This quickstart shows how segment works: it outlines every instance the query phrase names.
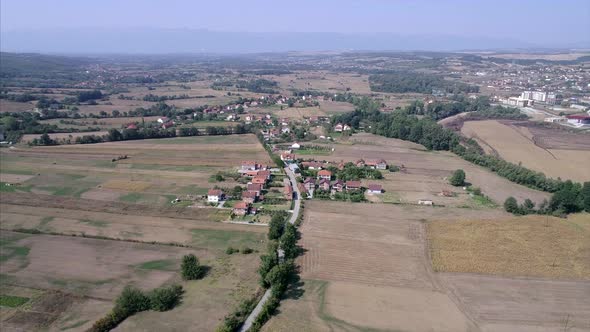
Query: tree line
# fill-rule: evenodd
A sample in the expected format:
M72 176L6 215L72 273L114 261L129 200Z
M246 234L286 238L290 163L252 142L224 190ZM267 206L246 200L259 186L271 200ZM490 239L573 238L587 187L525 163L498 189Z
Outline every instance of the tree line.
M479 92L479 87L455 81L446 80L441 76L429 74L413 72L400 71L381 74L369 75L369 82L371 91L379 92L398 93L417 93L430 94L439 90L444 93L475 93Z

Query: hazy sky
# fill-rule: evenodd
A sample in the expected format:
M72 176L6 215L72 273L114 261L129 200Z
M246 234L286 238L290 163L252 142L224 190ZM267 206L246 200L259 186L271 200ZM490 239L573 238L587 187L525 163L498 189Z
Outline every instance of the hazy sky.
M518 0L514 1L452 0L411 1L383 0L219 0L202 1L174 0L104 0L96 1L74 0L1 0L1 27L4 31L32 29L95 27L141 27L206 29L228 31L267 32L271 31L292 32L388 32L406 35L427 34L508 38L538 42L545 40L573 42L590 39L590 0Z

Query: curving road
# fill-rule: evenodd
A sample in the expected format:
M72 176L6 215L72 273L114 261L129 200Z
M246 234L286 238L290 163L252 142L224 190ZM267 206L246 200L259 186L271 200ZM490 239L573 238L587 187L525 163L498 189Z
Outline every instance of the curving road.
M294 208L291 216L288 221L289 223L294 224L299 214L300 210L301 196L294 173L286 166L284 169L291 182L293 189L295 194L293 198L294 202ZM260 301L248 317L244 323L241 327L239 331L244 332L248 331L252 325L254 321L261 311L264 305L270 297L271 293L271 289L269 287L266 291Z

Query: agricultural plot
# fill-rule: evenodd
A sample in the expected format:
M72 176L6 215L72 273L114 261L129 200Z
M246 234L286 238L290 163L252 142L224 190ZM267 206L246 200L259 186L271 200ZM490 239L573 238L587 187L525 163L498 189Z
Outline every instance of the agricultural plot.
M70 128L83 129L89 127L98 127L103 130L107 130L113 128L120 129L126 125L137 122L141 123L142 121L149 122L157 121L158 116L148 116L144 117L128 117L106 118L96 119L92 118L70 119L65 121L68 123L64 123L63 119L40 120L41 123L54 124L61 128Z
M22 193L32 193L144 204L167 205L177 197L197 196L206 194L207 189L217 185L230 188L238 184L229 177L222 182L211 182L211 176L219 172L234 172L242 160L257 160L264 163L270 163L268 155L253 135L183 137L168 139L101 143L89 145L72 145L10 149L1 151L0 173L4 179L16 185L2 189ZM125 154L127 159L111 161ZM16 183L12 180L19 179L24 180Z
M277 82L285 94L292 90L314 90L322 92L337 93L349 92L352 93L366 94L370 93L368 79L368 75L364 75L343 73L319 72L294 72L296 73L281 75L270 75L266 78Z
M336 144L328 144L335 150L329 155L315 158L319 160L354 162L359 159L383 159L390 165L404 166L404 170L394 173L383 171L385 179L380 181L385 192L381 197L385 203L409 203L416 204L419 199L430 199L436 204L460 207L481 207L481 202L473 201L463 189L450 186L447 179L455 169L463 169L467 175L466 181L476 187L480 187L484 194L490 197L492 201L501 204L508 196L513 196L522 201L527 198L539 203L545 199L550 199L548 194L518 185L498 176L491 172L461 159L450 152L438 151L428 151L421 145L401 140L388 138L363 133L354 135L346 140L341 140ZM444 197L440 195L444 190L454 193L453 197Z
M590 328L588 305L582 304L590 286L587 281L559 281L540 279L491 276L476 274L438 273L432 272L428 248L435 245L427 243L426 223L447 224L470 222L484 224L496 220L508 220L509 215L497 209L434 208L403 205L383 205L376 209L374 204L349 204L313 201L306 204L305 219L301 228L303 255L299 260L302 280L287 293L287 299L281 303L281 312L264 327L264 331L287 330L310 331L328 331L337 330L356 331L379 330L426 331L549 331L563 328L564 319L568 319L570 331L584 331ZM501 252L503 245L492 243L481 245L489 250L494 246ZM570 251L571 256L581 257L587 250L580 247L579 251ZM502 233L489 233L487 238L493 238ZM535 256L534 249L522 255ZM509 254L496 258L500 261L508 258ZM523 228L516 226L515 234ZM462 227L464 233L472 228ZM565 237L563 244L571 240ZM580 227L589 227L581 222Z
M525 167L545 173L549 177L566 179L581 182L590 181L590 168L581 166L590 164L590 134L574 134L555 129L521 126L517 123L503 122L492 120L486 121L469 121L464 123L461 132L466 136L476 139L488 153L496 155L514 163L522 163Z
M29 103L10 101L11 100L0 99L0 113L3 112L20 112L32 110L34 107L34 105Z

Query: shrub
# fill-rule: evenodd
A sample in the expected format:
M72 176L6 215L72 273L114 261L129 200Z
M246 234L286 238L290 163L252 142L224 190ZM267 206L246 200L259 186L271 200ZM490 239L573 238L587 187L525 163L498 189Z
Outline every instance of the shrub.
M237 252L240 252L240 250L232 247L231 246L226 249L226 254L230 255Z
M459 169L455 171L449 180L449 183L454 186L463 186L465 183L465 173L463 170Z
M129 316L141 311L148 310L150 306L148 297L140 290L130 286L126 286L119 297L117 298L114 310L114 312L125 314L125 316Z
M252 248L246 247L241 250L242 254L249 254L253 252L254 250Z
M196 256L192 254L184 256L182 261L181 268L181 273L184 280L194 280L199 279L203 277L205 273L205 267L200 264Z
M520 212L517 200L513 197L511 196L506 199L504 203L504 210L510 213L517 214Z
M152 310L159 311L165 311L169 310L173 308L179 303L184 292L183 287L177 284L175 284L168 287L164 287L158 288L152 291L149 295L150 306Z

